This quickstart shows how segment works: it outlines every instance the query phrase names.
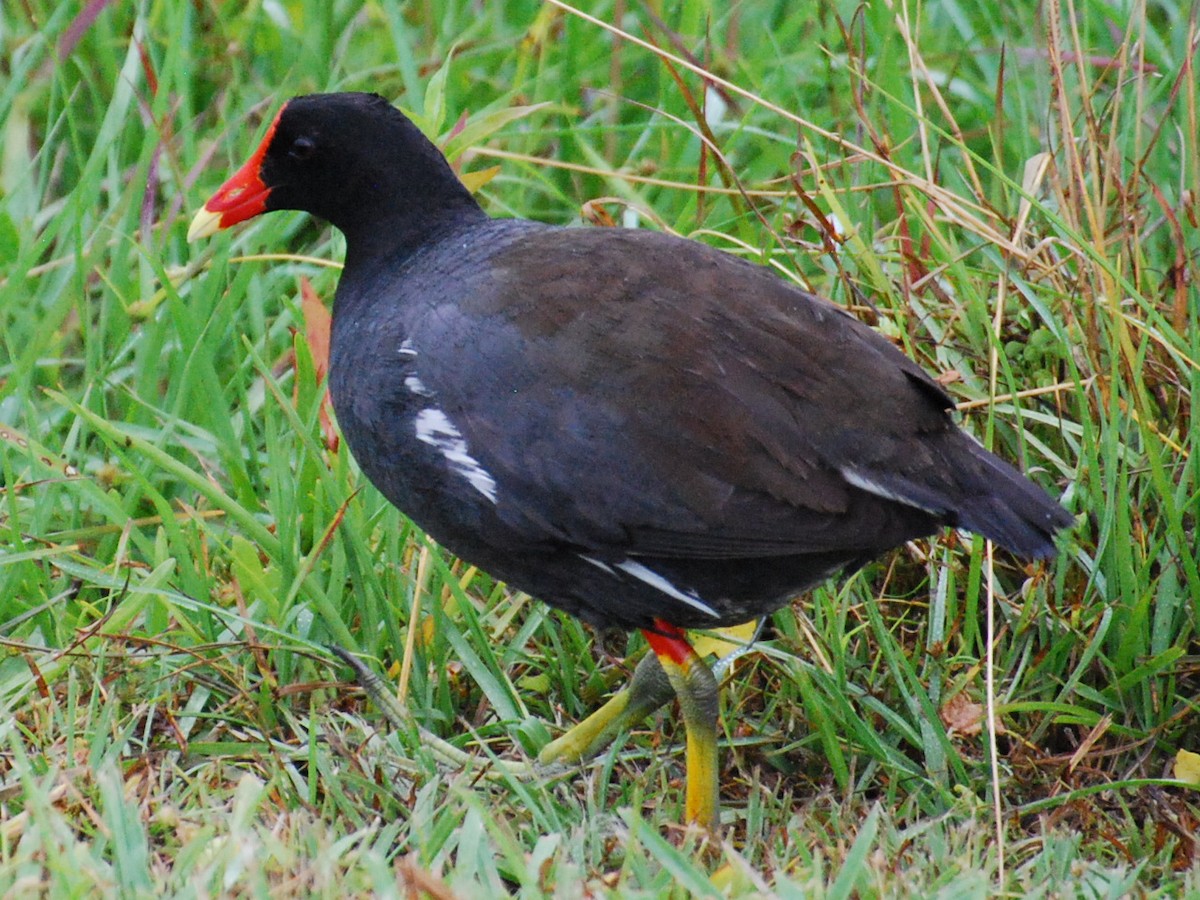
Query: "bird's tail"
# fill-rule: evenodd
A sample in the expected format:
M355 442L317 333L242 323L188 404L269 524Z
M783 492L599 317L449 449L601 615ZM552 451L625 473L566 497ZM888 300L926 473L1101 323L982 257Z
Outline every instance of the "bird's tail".
M902 466L843 470L843 474L855 484L877 494L919 508L939 518L945 524L983 535L1016 555L1040 559L1055 554L1054 535L1074 522L1072 515L1029 478L958 429L947 430L939 439L928 440L922 448L928 455L906 472Z
M1043 559L1055 553L1054 536L1074 522L1071 514L1045 492L1042 488L1013 466L986 449L964 433L959 434L970 447L957 474L961 493L956 513L958 527L984 536L1017 555Z

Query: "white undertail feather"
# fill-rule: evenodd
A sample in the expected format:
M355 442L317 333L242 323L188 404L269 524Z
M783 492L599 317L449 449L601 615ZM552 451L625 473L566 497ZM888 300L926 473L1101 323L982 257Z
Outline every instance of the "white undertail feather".
M669 596L713 618L719 618L719 613L701 600L695 592L681 590L660 574L633 560L627 560L611 565L587 555L581 554L582 559L614 575L618 569Z
M940 515L942 511L930 508L892 491L869 478L859 471L848 466L840 469L840 473L847 482L856 488L891 501L925 511L933 515Z

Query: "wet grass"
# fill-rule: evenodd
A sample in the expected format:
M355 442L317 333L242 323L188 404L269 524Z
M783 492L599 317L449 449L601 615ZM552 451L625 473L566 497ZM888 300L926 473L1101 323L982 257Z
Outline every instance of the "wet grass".
M1165 7L1049 4L1017 21L1000 7L770 4L595 4L585 15L555 3L70 4L24 0L0 11L0 140L0 535L0 887L7 893L386 895L421 889L431 896L921 896L1178 894L1195 888L1195 793L1168 781L1178 750L1200 750L1195 627L1200 590L1196 416L1200 370L1196 14ZM397 101L448 149L494 214L665 227L767 263L870 320L948 385L970 430L1061 496L1079 521L1052 562L989 561L983 542L951 533L905 549L774 614L759 649L736 663L724 689L723 841L703 849L681 830L682 728L667 714L587 768L555 776L520 771L540 745L597 706L628 673L641 641L597 643L589 631L441 552L376 494L323 429L309 336L321 327L300 286L331 298L342 239L303 215L276 214L196 248L183 243L189 213L247 156L277 104L292 93L372 89ZM407 728L386 729L327 646L353 648L393 679L412 716ZM1001 723L991 758L987 710Z

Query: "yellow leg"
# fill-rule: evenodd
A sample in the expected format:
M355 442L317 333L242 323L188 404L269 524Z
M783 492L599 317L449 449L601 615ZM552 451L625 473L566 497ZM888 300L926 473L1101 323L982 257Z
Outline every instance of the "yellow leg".
M655 631L645 630L644 633L678 698L686 730L686 783L685 820L712 830L718 825L719 801L719 777L717 731L719 709L718 686L712 672L687 641L682 630L658 620Z
M543 748L537 757L540 764L558 763L575 764L596 755L623 733L630 730L676 696L673 687L653 653L643 658L636 668L627 688L614 695L602 707Z

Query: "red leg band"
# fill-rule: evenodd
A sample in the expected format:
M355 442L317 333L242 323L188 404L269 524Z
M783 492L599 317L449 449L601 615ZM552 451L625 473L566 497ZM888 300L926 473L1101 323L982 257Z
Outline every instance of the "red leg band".
M665 657L670 659L685 670L696 657L696 653L686 638L683 630L660 619L654 621L655 630L643 629L643 633L655 654L661 658Z

